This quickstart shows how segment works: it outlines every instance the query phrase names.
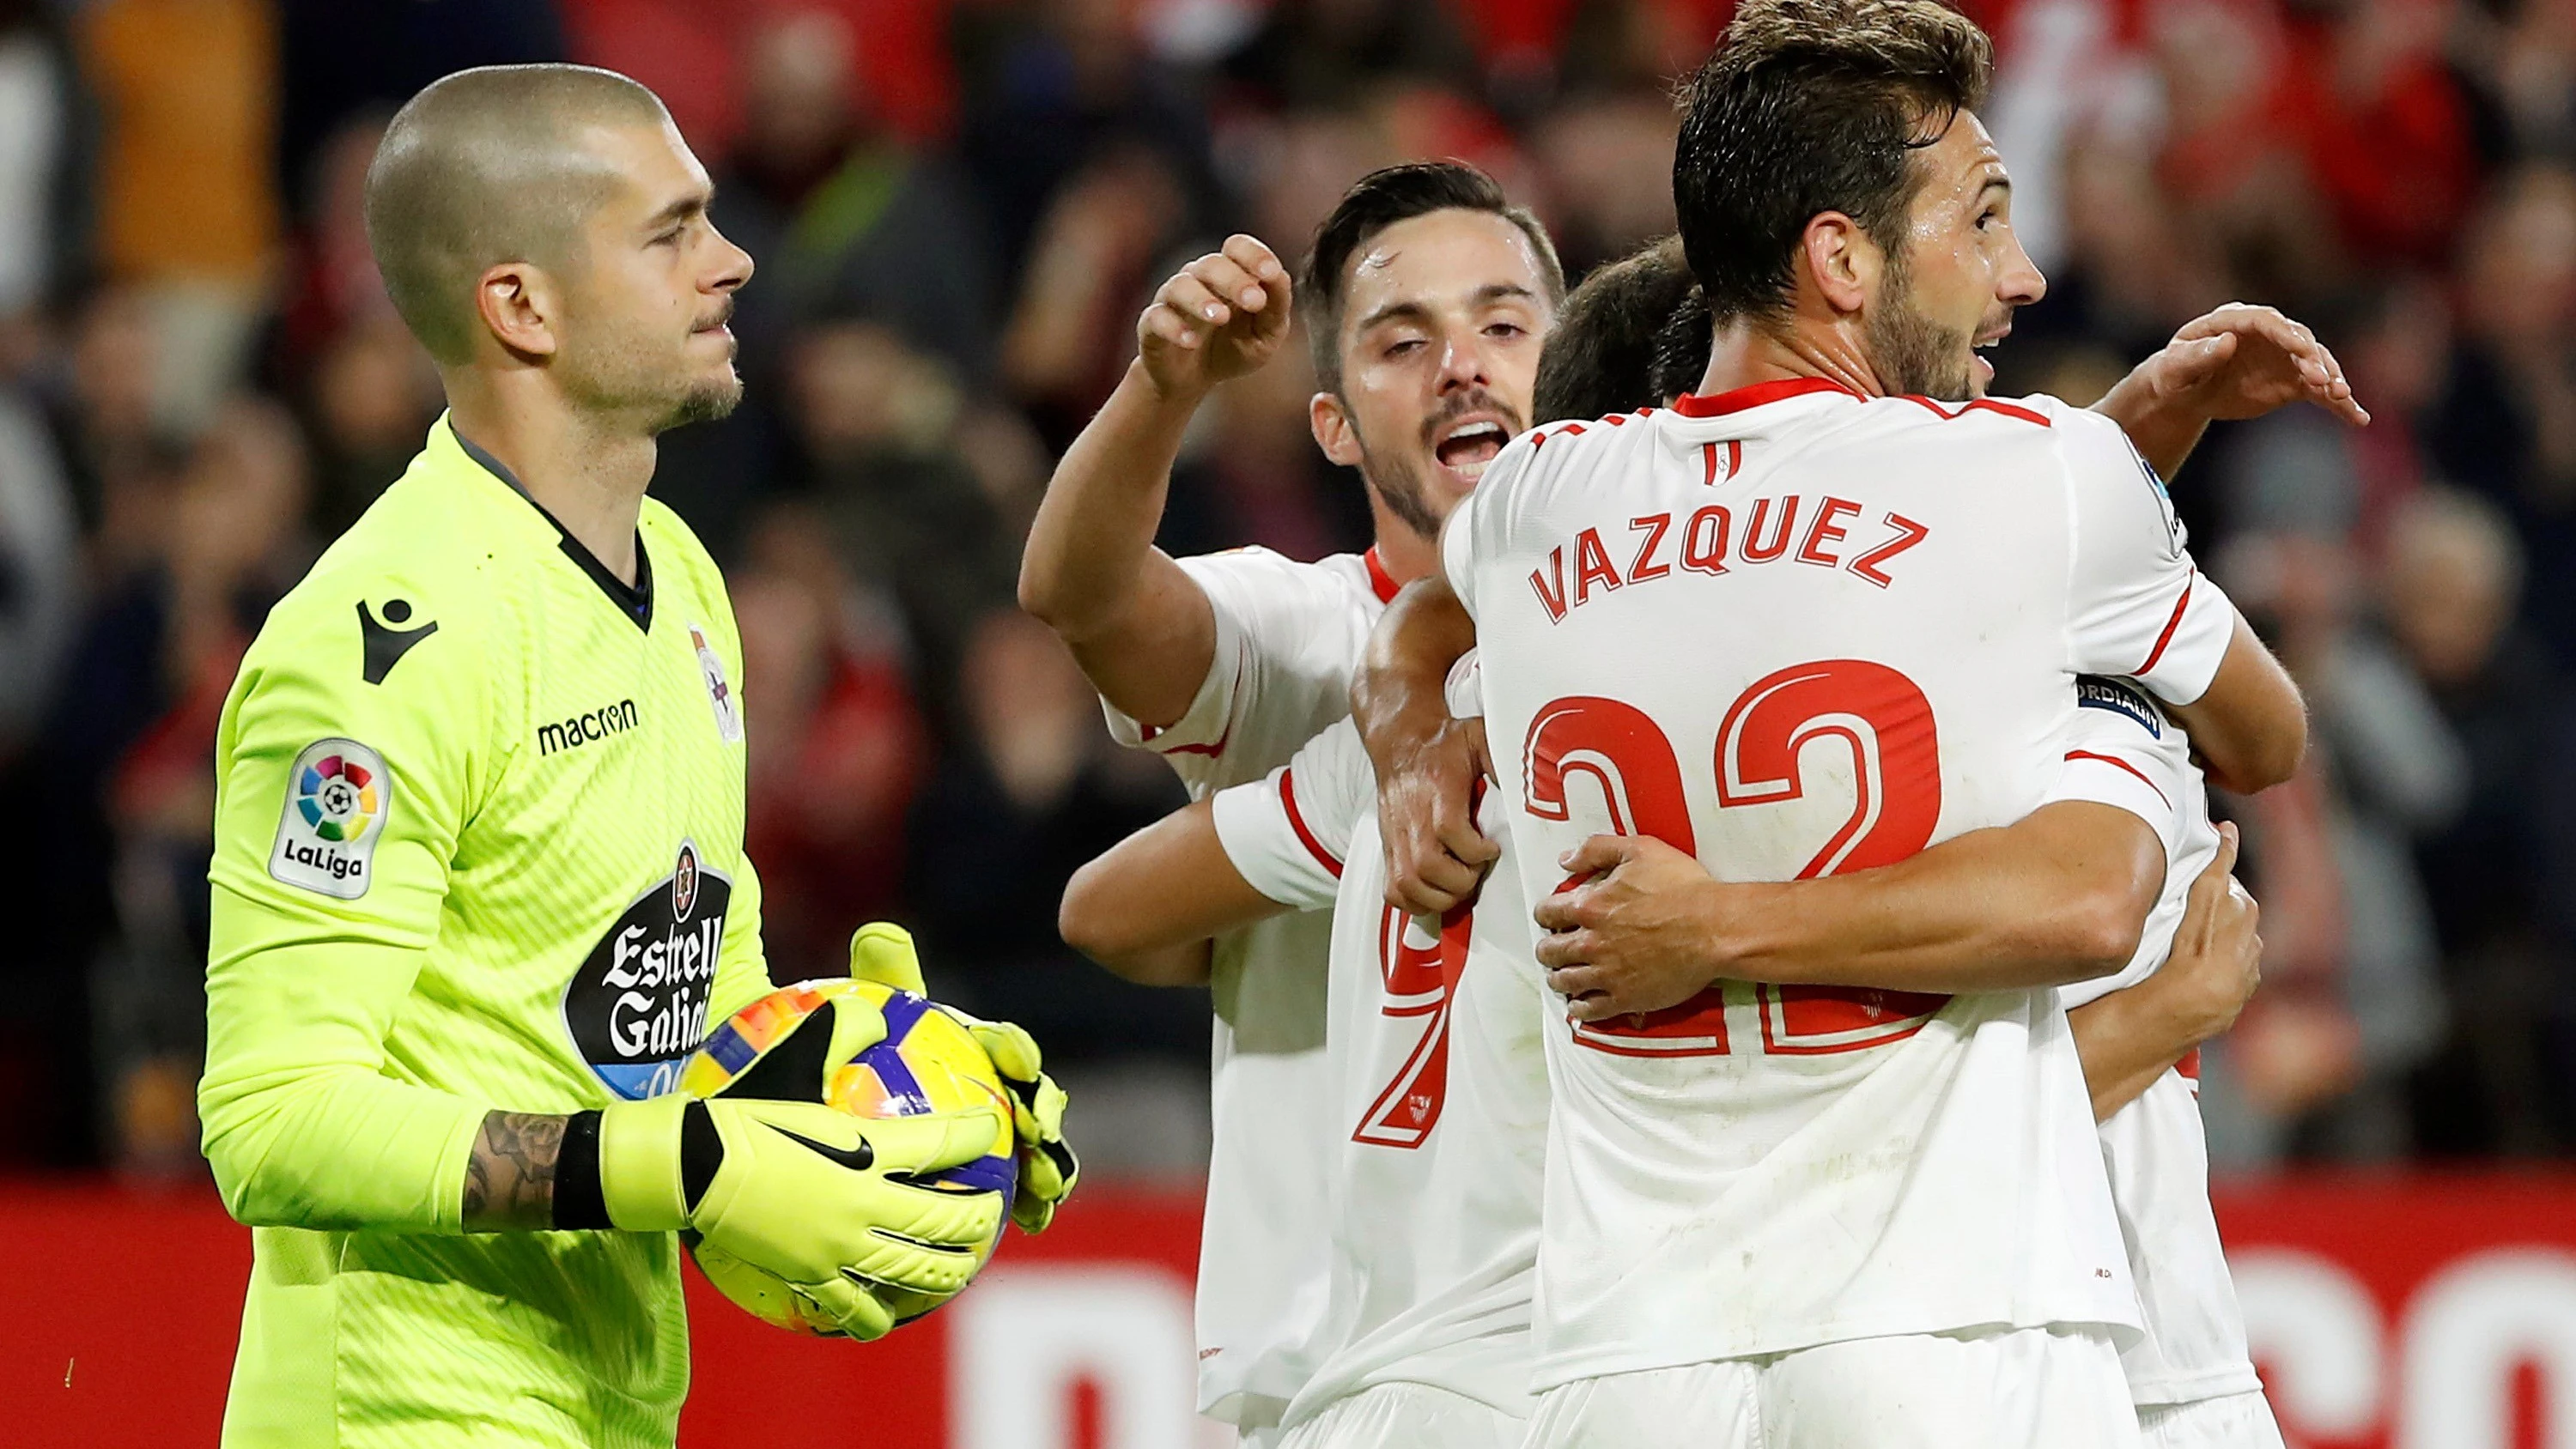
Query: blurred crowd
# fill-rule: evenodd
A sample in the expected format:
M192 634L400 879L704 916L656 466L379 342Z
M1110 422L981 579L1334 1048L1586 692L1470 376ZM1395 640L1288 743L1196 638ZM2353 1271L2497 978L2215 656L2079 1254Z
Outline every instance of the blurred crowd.
M622 69L657 89L720 184L717 220L760 264L735 318L748 401L731 419L666 437L656 486L729 568L754 723L750 831L780 976L836 971L852 925L890 915L917 928L945 996L1025 1021L1064 1065L1187 1138L1206 1063L1205 994L1127 988L1068 954L1053 922L1070 869L1180 798L1159 761L1114 750L1070 656L1012 603L1019 544L1054 457L1119 377L1152 286L1238 228L1294 257L1341 189L1371 167L1421 155L1473 160L1541 212L1575 276L1670 228L1671 82L1706 53L1725 0L0 0L0 820L22 907L0 963L0 1164L108 1162L142 1175L192 1172L215 715L261 613L402 468L440 407L436 380L381 294L359 220L363 174L386 116L422 83L469 64L570 58ZM2001 353L1999 388L2090 400L2191 315L2234 297L2271 302L2317 324L2377 418L2362 432L2306 411L2218 429L2174 486L2199 551L2310 692L2319 744L2298 781L2224 810L2242 822L2267 943L2265 991L2206 1067L2219 1162L2564 1156L2576 1147L2576 733L2563 707L2576 657L2576 5L2569 0L1991 0L1967 7L1998 37L2003 77L1988 117L2017 176L2017 222L2052 285ZM1259 543L1302 558L1367 543L1364 498L1309 442L1302 346L1222 391L1191 438L1162 541L1176 553Z

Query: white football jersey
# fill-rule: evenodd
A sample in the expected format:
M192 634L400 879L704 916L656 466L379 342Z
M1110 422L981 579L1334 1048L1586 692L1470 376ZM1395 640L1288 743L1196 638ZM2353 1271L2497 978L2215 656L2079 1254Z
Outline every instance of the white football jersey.
M1283 1421L1292 1426L1371 1386L1397 1381L1432 1385L1517 1417L1529 1413L1531 1278L1537 1257L1548 1096L1542 1034L1551 1018L1550 997L1534 959L1531 913L1510 863L1497 863L1476 901L1435 922L1387 906L1373 771L1352 722L1330 727L1269 779L1218 794L1214 819L1230 858L1254 887L1287 906L1335 908L1327 1056L1332 1065L1331 1271L1317 1370Z
M1477 620L1488 726L1525 891L1553 890L1557 855L1602 829L1652 834L1695 854L1721 879L1785 880L1891 863L1965 831L2015 822L2045 801L2063 774L2078 674L2125 674L2186 703L2206 689L2233 632L2233 607L2195 572L2165 491L2110 421L2044 398L1947 406L1912 398L1864 399L1823 380L1798 378L1600 422L1549 425L1510 444L1444 533L1444 572ZM1537 1385L1880 1335L2064 1323L2135 1327L2138 1312L2074 1045L2054 990L1957 996L1726 982L1668 1011L1546 1034L1554 1096L1536 1325Z
M2260 1389L2209 1197L2206 1143L2197 1099L2197 1051L2099 1127L2102 1153L2144 1319L2142 1336L2123 1348L2122 1362L2135 1402L2144 1405L2187 1403ZM2059 988L2062 1003L2069 1011L2148 977L2166 961L2192 885L2220 847L2200 771L2191 763L2186 735L2136 688L2122 681L2087 679L2078 683L2079 715L2124 722L2117 735L2135 747L2120 753L2173 801L2167 882L2129 967L2117 975Z
M1201 1413L1249 1428L1274 1422L1315 1366L1309 1342L1320 1321L1326 1293L1325 1161L1332 1128L1325 1111L1330 1088L1323 1052L1329 913L1318 911L1275 918L1217 941L1210 975L1216 1010L1212 1056L1212 1130L1196 1307ZM1269 774L1323 727L1347 717L1349 688L1370 631L1397 587L1371 551L1303 563L1257 547L1180 561L1211 601L1217 634L1211 667L1183 717L1164 730L1147 729L1103 701L1111 731L1120 743L1162 754L1197 798Z

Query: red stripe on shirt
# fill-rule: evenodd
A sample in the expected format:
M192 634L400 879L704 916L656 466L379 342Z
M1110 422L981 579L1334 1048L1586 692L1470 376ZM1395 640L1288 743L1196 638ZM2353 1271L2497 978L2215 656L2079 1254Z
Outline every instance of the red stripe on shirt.
M2069 761L2088 760L2109 764L2127 772L2149 787L2170 808L2172 801L2154 781L2128 762L2117 757L2083 750L2073 750L2066 753L2065 759Z
M1362 555L1373 593L1380 603L1390 603L1401 588L1383 564L1378 548L1373 545Z
M2201 1052L2199 1047L2195 1046L2184 1054L2175 1065L2175 1071L2185 1079L2197 1082L2201 1073Z
M2051 420L2040 412L2015 404L1988 398L1981 398L1970 401L1962 408L1962 412L1973 410L1989 411L2037 425L2044 428L2052 426Z
M1279 791L1282 806L1294 833L1313 858L1337 881L1342 873L1342 863L1326 849L1304 821L1295 800L1292 768L1281 772Z
M2140 677L2150 673L2161 659L2184 616L2196 581L2196 568L2187 582L2184 590L2146 660L2134 673Z
M1692 394L1675 399L1673 409L1686 417L1701 418L1720 416L1785 399L1820 392L1840 392L1857 397L1853 390L1827 378L1809 376L1768 381L1714 394Z

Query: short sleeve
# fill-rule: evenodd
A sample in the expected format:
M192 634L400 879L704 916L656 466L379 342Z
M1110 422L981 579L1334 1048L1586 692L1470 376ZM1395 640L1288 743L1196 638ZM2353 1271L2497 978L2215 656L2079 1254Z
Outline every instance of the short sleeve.
M2060 741L2062 760L2059 776L2043 802L2086 801L2129 810L2154 829L2170 860L2179 847L2187 792L2199 788L2183 733L2143 691L2127 681L2090 677L2077 681L2078 703Z
M2132 676L2169 703L2188 704L2207 690L2233 637L2235 610L2222 591L2199 573L2187 545L2187 535L2163 482L2112 421L2089 411L2060 407L2053 418L2068 475L2071 542L2069 629L2073 673Z
M1327 660L1306 661L1304 648L1317 638L1319 621L1342 618L1349 610L1345 586L1327 571L1258 547L1178 561L1211 604L1215 638L1209 669L1181 717L1162 729L1145 725L1103 700L1103 711L1113 738L1121 745L1162 754L1193 787L1218 774L1241 722L1274 707L1276 694L1347 691L1347 664L1327 670Z
M1346 720L1329 727L1299 751L1290 763L1261 780L1220 791L1212 800L1214 825L1231 862L1249 884L1268 898L1298 910L1318 909L1332 905L1351 843L1375 805L1374 776L1355 725Z

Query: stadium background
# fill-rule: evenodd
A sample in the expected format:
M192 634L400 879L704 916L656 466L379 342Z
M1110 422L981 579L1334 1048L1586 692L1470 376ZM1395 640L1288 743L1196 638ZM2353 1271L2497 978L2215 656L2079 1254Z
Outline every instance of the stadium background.
M1141 302L1176 264L1243 228L1292 256L1348 180L1408 156L1470 158L1540 210L1576 274L1669 227L1670 80L1704 54L1727 0L0 0L0 822L0 874L13 896L0 963L0 1440L91 1445L210 1442L248 1248L212 1201L193 1143L215 708L263 609L404 464L437 406L436 381L382 298L358 222L362 172L390 107L437 74L475 63L570 58L623 69L658 89L721 184L718 220L761 264L736 319L750 399L732 420L671 436L656 483L729 567L754 701L752 852L763 868L772 954L795 970L832 971L851 925L887 915L916 927L944 996L1030 1025L1069 1085L1092 1181L1053 1237L1008 1246L993 1278L955 1308L877 1348L798 1344L705 1303L690 1443L1168 1446L1190 1442L1187 1292L1206 1130L1205 994L1123 988L1056 942L1055 896L1072 866L1179 799L1160 763L1114 751L1071 659L1011 602L1018 546L1053 457L1120 374ZM2273 302L2318 325L2379 421L2354 433L2307 411L2217 430L2175 486L2202 558L2261 623L2311 693L2321 745L2297 782L2227 810L2243 822L2268 945L2264 994L2208 1062L2206 1102L2250 1319L2294 1444L2576 1445L2576 783L2576 4L2566 0L1993 0L2004 77L1989 117L2016 172L2018 225L2053 284L2001 353L1999 389L2091 398L2187 317L2231 297ZM1366 542L1360 487L1307 441L1301 348L1221 393L1191 439L1162 539L1176 553L1258 542L1303 558ZM991 1372L1004 1353L1044 1366L1021 1382Z

